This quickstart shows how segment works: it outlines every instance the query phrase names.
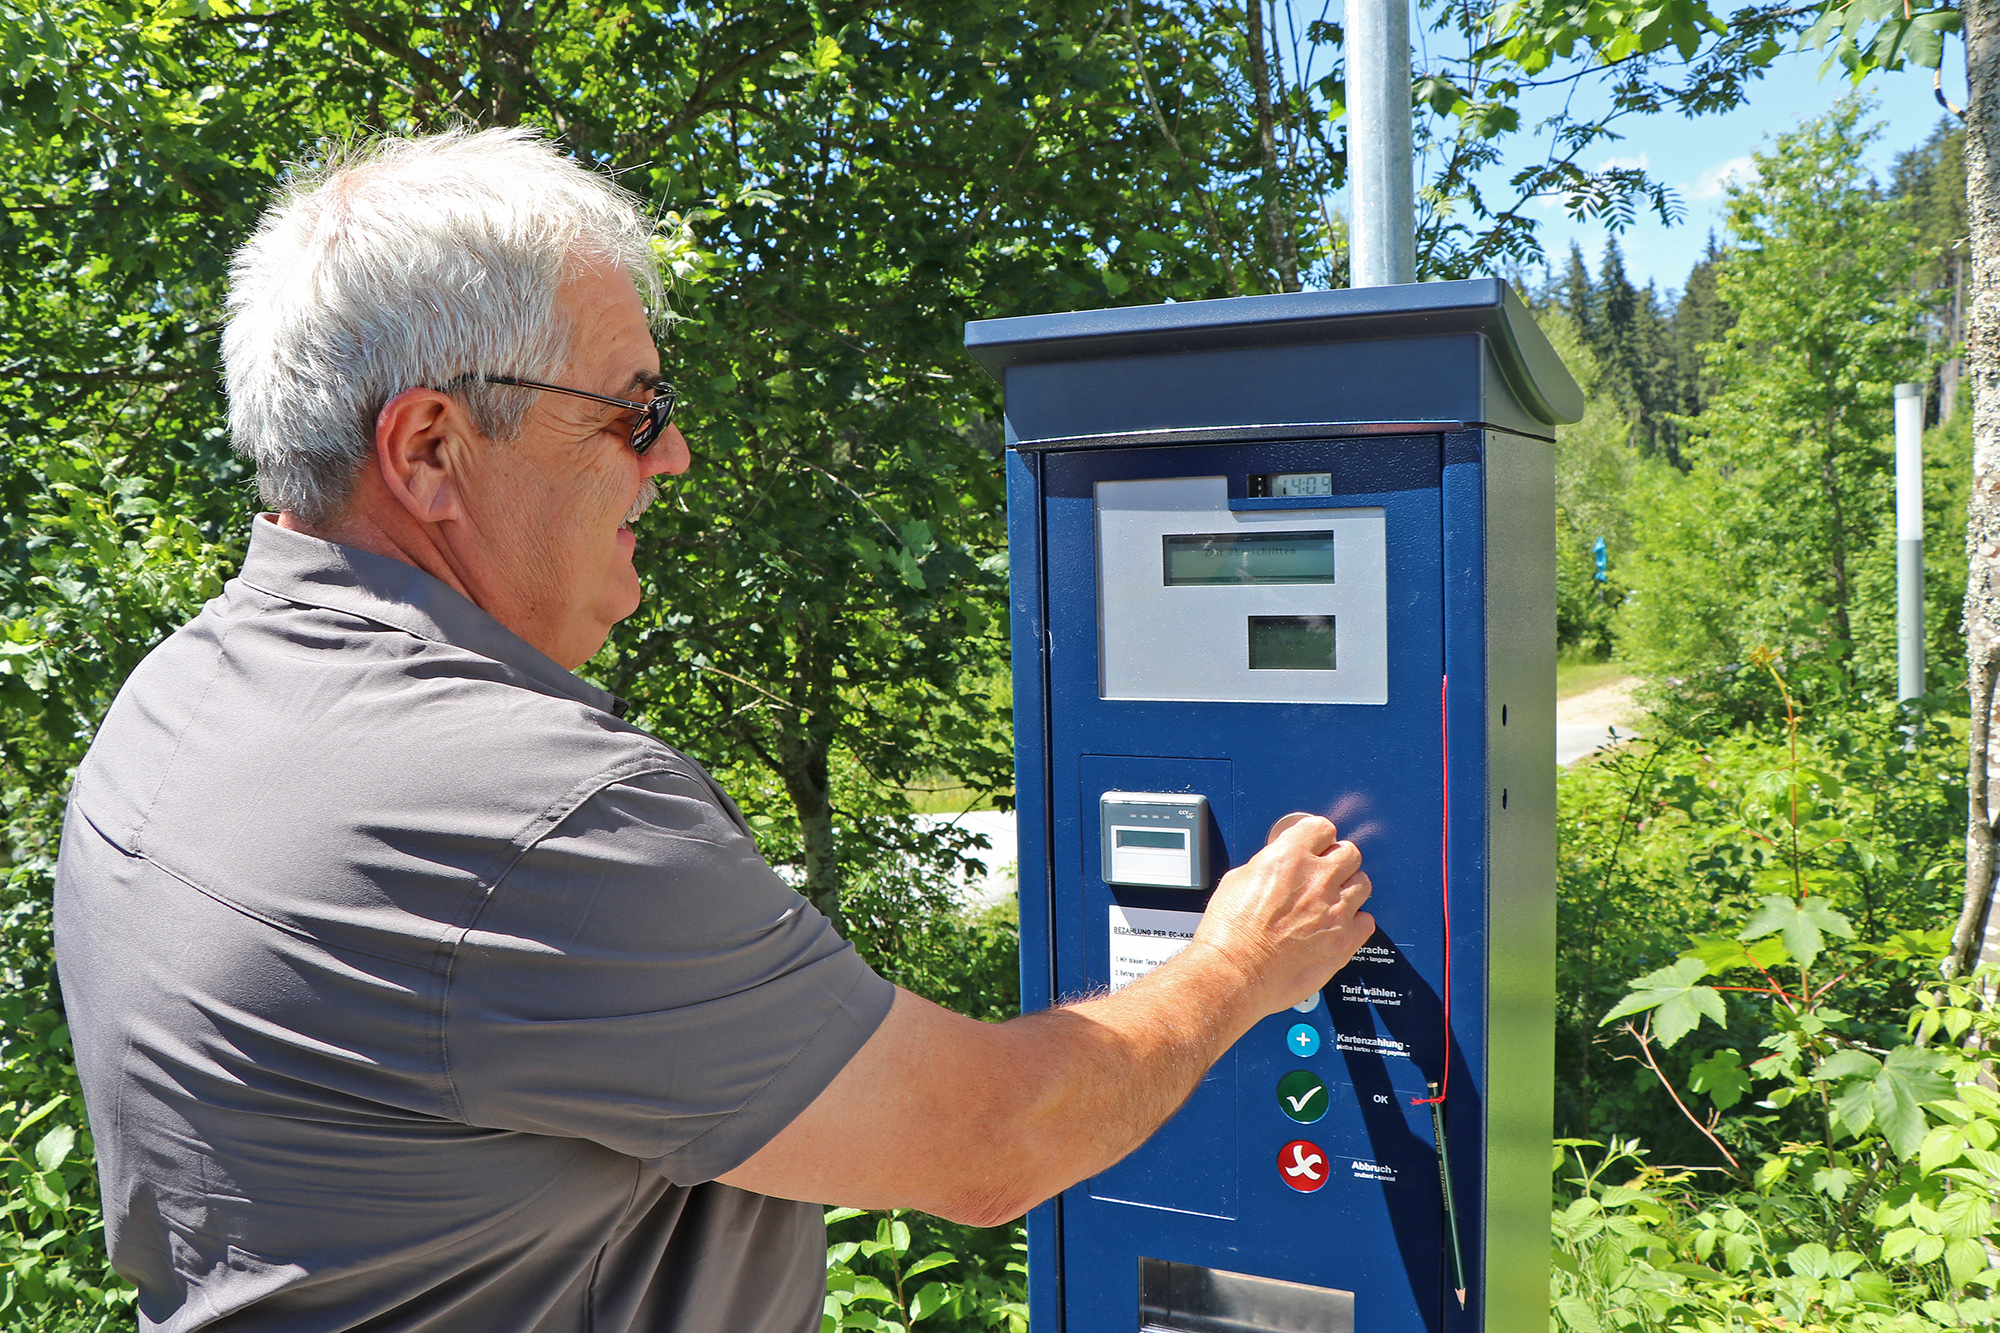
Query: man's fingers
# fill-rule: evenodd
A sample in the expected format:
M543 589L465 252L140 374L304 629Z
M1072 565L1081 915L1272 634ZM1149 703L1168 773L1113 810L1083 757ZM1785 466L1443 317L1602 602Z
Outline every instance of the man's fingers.
M1298 847L1314 855L1323 855L1338 842L1338 829L1332 821L1317 815L1289 815L1279 822L1282 826L1291 820L1288 826L1274 830L1272 845L1283 843Z

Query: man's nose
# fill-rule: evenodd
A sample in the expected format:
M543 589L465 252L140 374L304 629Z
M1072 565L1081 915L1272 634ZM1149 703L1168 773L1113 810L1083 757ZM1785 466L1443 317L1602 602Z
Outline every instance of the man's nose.
M647 477L665 474L680 474L687 470L691 461L691 453L685 438L676 426L669 424L641 460Z

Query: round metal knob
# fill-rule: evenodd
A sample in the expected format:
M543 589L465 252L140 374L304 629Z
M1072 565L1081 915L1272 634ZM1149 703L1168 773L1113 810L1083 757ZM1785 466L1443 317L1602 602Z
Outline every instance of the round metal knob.
M1267 834L1266 841L1267 846L1274 842L1282 833L1302 820L1313 817L1309 812L1294 812L1282 816L1272 824Z

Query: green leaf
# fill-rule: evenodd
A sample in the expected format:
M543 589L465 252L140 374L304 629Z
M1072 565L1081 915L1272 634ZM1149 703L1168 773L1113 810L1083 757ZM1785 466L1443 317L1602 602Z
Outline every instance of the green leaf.
M1684 957L1674 964L1639 979L1631 992L1599 1022L1601 1027L1626 1016L1653 1010L1653 1032L1663 1046L1670 1047L1707 1017L1721 1027L1726 1021L1726 1014L1720 994L1715 989L1694 984L1707 971L1699 959Z
M1588 1303L1578 1297L1572 1295L1559 1298L1556 1302L1556 1312L1560 1317L1565 1327L1573 1333L1602 1333L1602 1326Z
M1848 1192L1859 1179L1861 1174L1849 1167L1826 1167L1815 1171L1809 1181L1810 1187L1836 1201L1844 1200Z
M906 1279L958 1262L958 1257L946 1251L936 1251L909 1266L903 1274Z
M1699 957L1710 975L1716 975L1734 968L1754 968L1765 970L1787 960L1789 956L1781 937L1773 936L1747 946L1740 940L1723 937L1697 938L1683 956Z
M76 1127L68 1124L57 1124L38 1142L34 1153L37 1164L43 1172L55 1172L69 1156L77 1139Z
M1943 1257L1949 1277L1953 1285L1962 1287L1987 1268L1987 1255L1984 1247L1977 1238L1961 1237L1948 1242L1944 1248Z
M1854 1077L1871 1075L1881 1067L1881 1062L1869 1053L1853 1048L1843 1048L1825 1059L1813 1073L1812 1078L1827 1081L1838 1081Z
M1855 1136L1876 1128L1899 1158L1917 1157L1930 1128L1922 1104L1952 1096L1952 1082L1940 1072L1946 1061L1940 1053L1907 1045L1893 1050L1884 1062L1863 1052L1846 1048L1829 1057L1814 1074L1816 1078L1840 1084L1831 1104L1838 1126Z
M1927 1175L1951 1165L1963 1156L1968 1145L1963 1130L1955 1126L1940 1126L1928 1131L1921 1144L1917 1155L1920 1172Z
M949 1302L950 1294L946 1286L942 1283L934 1281L924 1285L918 1292L911 1305L910 1316L913 1323L923 1319L937 1311Z
M1786 1258L1786 1263L1793 1273L1810 1278L1821 1279L1829 1275L1831 1267L1831 1255L1826 1246L1816 1243L1808 1243L1795 1248Z
M1882 1239L1881 1246L1881 1256L1884 1263L1892 1263L1910 1253L1926 1233L1919 1229L1910 1227L1905 1227L1891 1232Z
M45 1118L69 1100L69 1094L64 1093L49 1099L40 1105L14 1127L10 1136L17 1138L25 1130Z
M1733 1049L1715 1051L1705 1060L1694 1065L1690 1072L1690 1089L1705 1094L1719 1110L1726 1110L1738 1103L1750 1089L1751 1081L1742 1065L1739 1052Z
M1853 929L1846 917L1833 909L1826 899L1812 895L1798 902L1780 893L1764 896L1760 909L1737 935L1738 940L1755 940L1775 933L1780 936L1790 956L1802 966L1808 966L1823 950L1826 934L1852 940Z
M871 1300L883 1302L893 1306L898 1304L894 1292L879 1279L869 1275L862 1274L856 1276L853 1288L853 1298L857 1300Z
M31 1199L47 1210L59 1212L66 1208L68 1202L66 1192L62 1190L60 1178L51 1173L30 1174L26 1180L26 1190Z

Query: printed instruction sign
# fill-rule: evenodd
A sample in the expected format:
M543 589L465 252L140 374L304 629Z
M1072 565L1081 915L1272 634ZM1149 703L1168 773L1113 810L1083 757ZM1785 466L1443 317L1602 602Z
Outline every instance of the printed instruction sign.
M1202 918L1202 913L1154 909L1129 908L1114 905L1109 908L1110 988L1115 991L1145 975L1177 953L1191 941Z

